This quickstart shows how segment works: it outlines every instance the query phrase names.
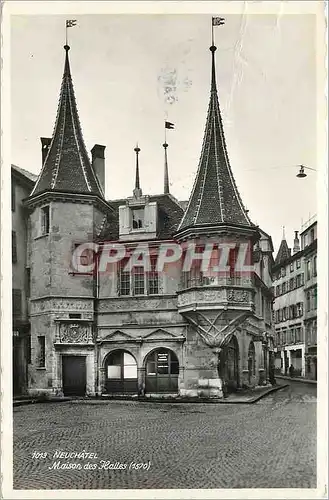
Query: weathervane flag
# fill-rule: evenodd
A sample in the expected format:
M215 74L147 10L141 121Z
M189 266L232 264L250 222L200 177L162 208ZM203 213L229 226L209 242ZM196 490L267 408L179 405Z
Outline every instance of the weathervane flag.
M170 122L166 121L165 122L165 128L168 129L174 129L174 124Z
M225 23L225 19L221 17L212 17L212 46L214 46L214 26L218 26L226 24Z
M213 26L217 26L225 24L225 19L221 17L212 17L212 24Z
M76 26L77 20L66 20L66 28L68 28Z

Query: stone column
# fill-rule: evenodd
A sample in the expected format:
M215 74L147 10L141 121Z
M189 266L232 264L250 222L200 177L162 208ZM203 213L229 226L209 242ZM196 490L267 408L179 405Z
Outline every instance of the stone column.
M137 375L138 391L138 395L140 396L144 396L145 392L145 368L143 367L138 367L137 370Z
M99 375L98 382L97 393L100 397L102 393L105 392L105 367L99 367Z

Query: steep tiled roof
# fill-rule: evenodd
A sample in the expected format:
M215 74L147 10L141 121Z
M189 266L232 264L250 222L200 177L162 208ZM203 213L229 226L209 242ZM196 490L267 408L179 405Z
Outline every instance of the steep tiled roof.
M36 183L34 182L36 181L38 176L26 170L15 165L11 164L12 171L16 172L25 178L32 183Z
M68 53L69 48L66 44L65 49L66 53L64 71L60 93L59 103L56 121L52 138L40 175L33 191L32 196L50 190L57 191L69 191L75 193L93 194L104 197L103 193L89 159L83 138L76 103L71 75Z
M291 256L291 251L288 247L288 246L287 242L285 238L283 238L280 245L277 255L275 259L275 265L277 265L283 262Z
M169 194L153 195L149 197L149 202L157 202L158 212L158 221L157 238L162 239L171 239L176 230L183 214L183 210L177 201ZM113 214L109 215L105 220L101 231L98 238L99 241L110 240L119 240L119 206L126 205L126 199L121 199L108 202L114 210Z
M246 212L237 189L231 169L227 152L217 91L215 71L215 54L216 46L210 47L212 58L211 92L204 137L198 171L188 205L178 230L182 230L191 227L213 224L230 224L248 226L253 226Z

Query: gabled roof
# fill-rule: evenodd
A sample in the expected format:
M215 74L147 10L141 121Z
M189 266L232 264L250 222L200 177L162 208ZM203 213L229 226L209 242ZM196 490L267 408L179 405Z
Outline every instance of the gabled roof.
M23 177L26 182L31 184L31 189L36 181L38 176L26 170L15 165L11 164L12 173L16 173L17 174L21 177Z
M77 108L71 74L68 54L69 46L65 45L65 63L56 121L52 138L42 169L32 194L35 195L45 191L67 191L75 193L93 194L104 198L103 192L89 159L83 138Z
M149 196L149 201L157 203L158 212L157 229L157 239L171 239L176 230L184 212L179 204L171 194L161 194L157 195ZM118 200L110 200L108 202L114 210L113 214L110 214L104 221L102 228L98 237L98 241L110 241L119 239L119 207L126 204L127 199L120 199Z
M283 238L280 245L277 255L275 259L275 265L282 263L291 256L291 251L288 247L288 246L287 242L285 238Z
M227 152L219 103L217 91L215 69L215 45L210 47L212 55L211 86L210 99L201 154L198 170L187 208L178 229L179 231L187 228L212 224L230 224L254 227L250 220L244 207L234 180Z

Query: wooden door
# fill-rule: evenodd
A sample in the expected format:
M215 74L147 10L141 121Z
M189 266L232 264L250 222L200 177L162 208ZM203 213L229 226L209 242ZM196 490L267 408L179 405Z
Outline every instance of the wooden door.
M86 356L63 356L62 359L63 390L65 396L85 396L86 390Z

